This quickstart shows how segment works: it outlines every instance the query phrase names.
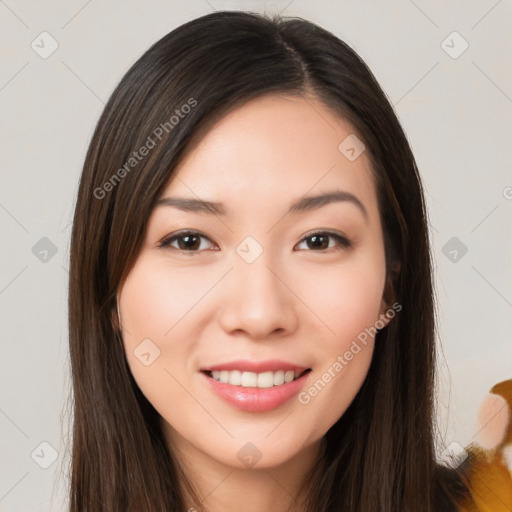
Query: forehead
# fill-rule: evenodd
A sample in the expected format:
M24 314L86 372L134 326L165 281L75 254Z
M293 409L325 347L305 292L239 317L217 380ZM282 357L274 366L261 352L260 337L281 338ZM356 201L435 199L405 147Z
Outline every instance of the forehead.
M354 128L346 121L317 99L294 96L268 95L250 101L221 118L186 154L174 171L161 197L178 196L222 202L226 204L228 212L239 213L253 206L268 206L275 203L288 204L304 195L311 195L334 190L341 190L357 196L366 206L371 216L376 214L376 199L370 161L364 150L356 159L347 158L346 147L353 145L357 151L361 150Z

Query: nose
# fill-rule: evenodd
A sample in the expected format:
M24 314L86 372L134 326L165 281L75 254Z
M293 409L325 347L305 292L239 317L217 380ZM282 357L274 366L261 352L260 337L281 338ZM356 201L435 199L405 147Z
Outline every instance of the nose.
M250 264L239 258L235 263L233 269L227 277L229 283L219 309L219 319L224 331L230 335L244 333L248 338L260 340L278 336L284 336L295 331L298 324L297 306L300 301L289 287L287 276L266 258L264 253L255 261Z

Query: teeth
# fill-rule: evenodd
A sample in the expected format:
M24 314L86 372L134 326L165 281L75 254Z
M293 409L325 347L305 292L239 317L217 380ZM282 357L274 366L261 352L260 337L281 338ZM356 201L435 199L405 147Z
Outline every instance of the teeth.
M255 387L257 386L258 374L251 372L243 372L241 378L241 385L244 387Z
M284 383L285 381L285 375L284 371L280 370L276 372L274 372L273 377L273 384L276 385L280 385Z
M291 382L300 376L303 372L293 371L287 371L279 370L275 372L270 371L261 373L247 372L242 372L238 370L230 371L223 370L221 371L214 371L210 372L212 378L223 383L228 383L235 386L249 387L268 388Z

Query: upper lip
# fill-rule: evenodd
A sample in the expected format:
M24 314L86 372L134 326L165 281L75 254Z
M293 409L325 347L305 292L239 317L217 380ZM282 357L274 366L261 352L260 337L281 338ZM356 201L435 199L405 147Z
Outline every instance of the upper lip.
M287 371L296 371L301 372L309 369L307 367L284 361L278 360L255 361L245 360L237 360L209 366L201 367L201 371L218 371L225 370L229 371L236 370L259 373L282 370Z

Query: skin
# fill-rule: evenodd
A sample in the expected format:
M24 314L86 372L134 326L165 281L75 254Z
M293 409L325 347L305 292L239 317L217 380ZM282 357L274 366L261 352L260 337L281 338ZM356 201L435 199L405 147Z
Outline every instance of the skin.
M299 503L292 503L302 477L316 462L321 438L346 410L366 378L375 343L371 335L361 351L306 405L293 398L275 410L258 413L240 411L210 391L199 371L201 367L239 359L281 359L311 368L305 390L322 377L366 327L374 326L390 307L383 299L386 274L382 229L369 159L364 152L352 162L337 147L355 129L316 98L270 95L255 99L224 116L194 145L172 175L161 197L176 196L223 202L228 215L186 212L170 206L157 206L150 216L143 249L117 295L128 364L140 389L160 414L169 447L183 465L210 511L302 510ZM367 219L357 206L347 201L330 203L312 211L285 214L290 204L305 195L322 193L340 188L357 196L367 211ZM198 238L195 252L182 249L186 244L175 239L171 246L159 247L159 242L182 230L198 231L207 238ZM134 350L147 337L160 349L160 355L147 367L134 355ZM250 234L264 251L253 263L247 263L235 250ZM351 247L341 247L336 239L328 238L317 247L308 237L323 230L338 232L353 242ZM255 466L247 467L236 454L248 441L257 447L262 456Z

